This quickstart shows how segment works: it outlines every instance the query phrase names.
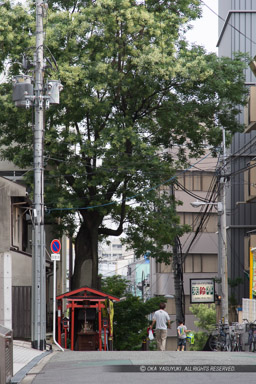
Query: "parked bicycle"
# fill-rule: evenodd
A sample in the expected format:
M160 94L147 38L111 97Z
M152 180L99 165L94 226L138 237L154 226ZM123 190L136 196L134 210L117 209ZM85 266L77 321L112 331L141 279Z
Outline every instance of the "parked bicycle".
M248 338L249 350L252 352L256 352L256 321L253 321L255 322L249 324L249 334Z
M248 334L248 341L247 343L249 347L249 351L252 352L256 352L256 319L254 322L250 322L246 319L243 319L243 321L246 325L246 331Z
M243 350L241 336L244 331L244 329L242 325L238 323L234 323L230 328L230 337L231 351L238 352L242 351Z
M229 326L230 325L221 323L217 325L215 330L214 331L213 330L209 339L209 347L211 351L231 351L231 343L229 331Z

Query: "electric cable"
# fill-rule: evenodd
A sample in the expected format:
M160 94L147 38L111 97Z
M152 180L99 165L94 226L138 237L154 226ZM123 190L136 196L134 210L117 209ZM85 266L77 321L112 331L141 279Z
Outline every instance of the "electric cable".
M210 212L213 208L213 206L206 205L206 206L199 224L196 230L192 240L189 245L183 258L183 262L185 260L188 254L190 249L199 233L200 232L203 225L209 214L209 210ZM217 197L215 196L217 184L216 182L214 190L212 192L209 202L212 202L213 197Z
M256 42L249 37L245 34L242 32L237 28L231 24L229 23L226 24L228 25L240 34L250 41L251 43L256 44ZM219 18L223 21L226 22L226 20L217 13L202 0L201 1L201 3L206 7Z

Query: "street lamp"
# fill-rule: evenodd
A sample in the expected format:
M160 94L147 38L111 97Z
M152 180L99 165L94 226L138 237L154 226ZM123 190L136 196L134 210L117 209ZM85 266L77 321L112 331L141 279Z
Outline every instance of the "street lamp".
M221 315L223 323L228 323L228 277L227 258L226 223L226 218L225 205L221 202L209 202L198 201L190 203L192 207L197 208L206 205L212 205L217 207L218 215L220 219L219 222L220 231L218 233L219 239L218 258L218 262L221 267L220 269L221 281L221 298L222 302L221 307Z
M192 202L190 203L192 207L196 208L206 205L212 205L216 207L217 207L218 212L222 212L223 210L222 202L211 202L195 201L197 202Z

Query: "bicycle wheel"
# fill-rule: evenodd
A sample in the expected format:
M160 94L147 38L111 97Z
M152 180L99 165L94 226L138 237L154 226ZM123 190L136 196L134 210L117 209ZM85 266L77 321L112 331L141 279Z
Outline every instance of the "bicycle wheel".
M210 335L209 343L209 347L211 351L218 351L219 349L219 344L218 337L213 335L211 337Z

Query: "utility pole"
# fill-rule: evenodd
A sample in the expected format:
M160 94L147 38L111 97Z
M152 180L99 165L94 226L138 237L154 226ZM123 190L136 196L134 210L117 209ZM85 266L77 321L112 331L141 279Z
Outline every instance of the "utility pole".
M183 283L182 262L181 255L179 251L179 243L177 235L175 238L175 242L173 248L173 256L172 256L174 279L175 298L176 318L176 322L178 326L179 321L181 321L185 322L185 316L183 308ZM174 188L172 184L171 189L171 194L174 198L175 197Z
M173 263L174 277L175 299L176 316L176 320L177 326L179 321L181 321L185 322L185 317L183 309L183 288L182 267L182 263L181 256L179 253L178 240L176 236L175 240L175 244L173 247Z
M225 181L226 167L226 146L225 131L224 127L222 131L223 135L223 164L221 177L220 184L220 200L222 203L222 211L220 221L220 227L221 231L220 236L221 236L220 243L221 249L219 254L221 254L221 315L223 323L228 323L228 274L227 251L227 246L226 223L226 185Z
M44 175L43 152L44 126L44 107L43 92L44 88L43 81L44 57L44 34L43 30L44 4L41 0L36 0L36 50L34 55L35 77L35 113L34 136L34 194L33 209L34 215L33 238L33 275L32 298L33 307L32 312L32 347L36 349L44 350L46 346L46 293L45 270L45 242L44 219Z
M46 84L44 82L44 69L45 65L44 56L44 39L43 20L48 9L47 0L36 0L36 48L34 54L34 61L32 64L24 54L22 62L23 70L28 71L33 67L34 77L25 74L19 75L13 78L13 99L15 106L29 108L33 105L35 110L35 120L33 128L34 134L34 189L33 208L32 251L32 328L31 332L32 348L43 350L46 348L46 282L45 259L45 240L44 217L44 163L43 159L44 147L44 112L45 108L49 108L51 104L59 105L59 93L62 89L61 83L57 80L48 80Z

